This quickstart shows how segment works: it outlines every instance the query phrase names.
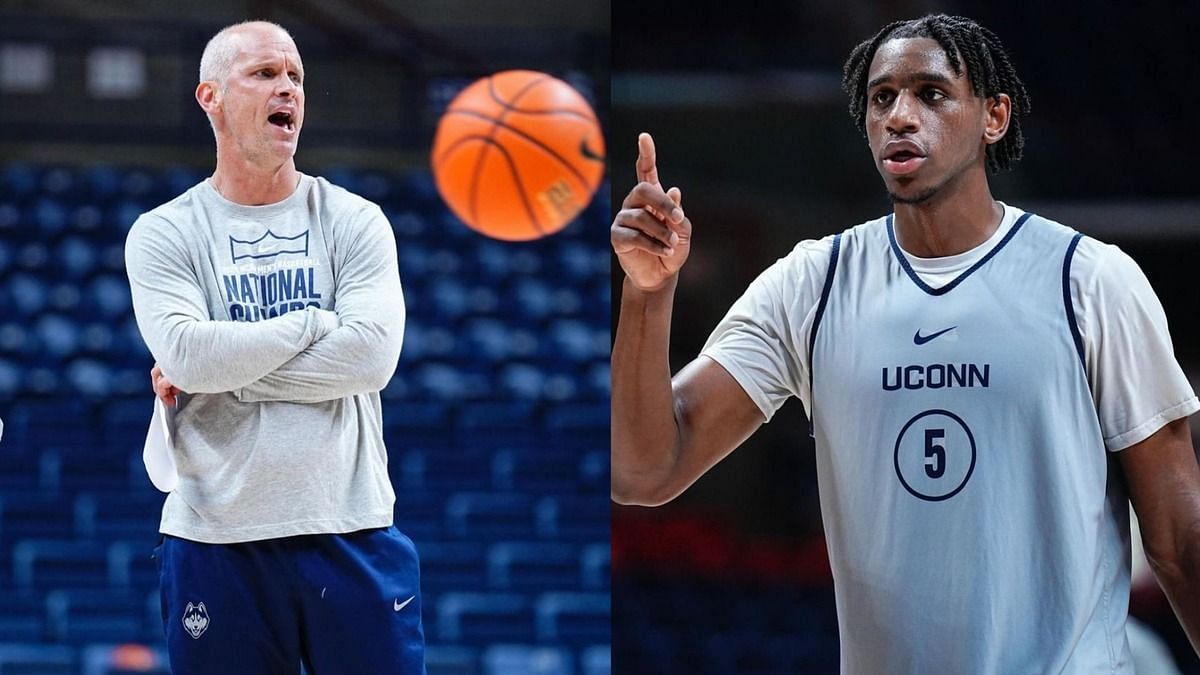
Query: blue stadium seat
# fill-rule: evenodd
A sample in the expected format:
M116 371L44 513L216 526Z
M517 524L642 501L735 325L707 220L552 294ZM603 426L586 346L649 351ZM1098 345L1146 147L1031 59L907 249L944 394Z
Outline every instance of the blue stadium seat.
M21 162L9 162L0 173L0 192L21 197L32 195L38 190L41 171L37 165Z
M591 399L609 401L611 396L611 369L609 361L605 359L598 359L589 366L584 381Z
M127 197L155 201L156 181L155 174L147 170L125 168L120 178L119 192Z
M72 647L61 645L35 644L0 644L0 675L79 675L77 651Z
M426 492L407 492L401 491L396 494L396 501L394 507L394 524L402 533L415 540L425 540L444 536L444 502L441 496Z
M554 543L500 542L490 547L487 554L488 574L488 586L495 590L540 591L556 589L573 589L579 587L580 569L579 552L574 546Z
M53 196L59 198L70 198L79 194L76 177L72 170L64 167L49 167L42 174L40 184L40 192L45 195Z
M460 338L457 332L450 327L434 324L410 323L407 327L401 359L401 368L408 368L420 361L428 359L448 359L455 358L469 348L466 339ZM416 311L411 306L407 309L410 313Z
M39 236L46 241L52 240L67 230L68 226L68 207L56 197L43 197L36 200L33 205L33 216L38 228Z
M91 645L83 648L80 659L84 675L170 675L165 645L153 647L135 643L128 643L119 645Z
M33 494L10 492L6 492L0 496L0 541L10 545L23 539L34 537L66 537L73 533L73 507L70 502L48 493L42 492Z
M481 368L456 366L444 363L428 362L414 368L413 378L420 392L447 401L461 401L478 399L487 395L492 391L488 375Z
M38 347L27 328L19 322L8 322L0 323L0 354L11 356L22 362L26 362L36 354ZM21 364L13 364L18 368Z
M609 355L611 338L607 326L600 329L578 319L556 319L550 324L548 332L550 341L558 353L578 363L586 362L595 357Z
M112 492L129 488L129 469L126 452L116 454L109 452L97 452L97 447L92 438L92 442L81 443L73 448L65 447L48 449L43 452L43 470L48 478L57 476L56 486L59 490L70 493L85 491Z
M40 456L35 453L14 452L6 448L0 454L0 494L16 490L26 490L35 489L43 485ZM6 446L13 428L5 428L5 436Z
M437 600L436 615L436 639L446 643L484 644L498 642L530 642L533 637L533 616L529 599L521 594L452 592L443 595Z
M581 486L578 456L569 451L550 454L532 452L528 450L503 449L496 452L493 456L491 464L494 488L535 494L575 492Z
M475 648L453 645L426 644L425 661L427 675L479 675L479 657ZM428 641L430 629L426 628Z
M79 310L82 296L79 286L72 282L51 283L47 282L49 287L48 306L50 310L69 316L76 314Z
M27 235L25 223L28 217L22 207L0 191L0 236L7 242L15 242Z
M50 635L56 640L70 644L83 644L97 642L119 643L139 641L147 637L149 632L145 622L145 596L132 591L81 589L77 590L60 590L49 593L46 600Z
M119 242L111 242L101 247L99 257L99 263L102 269L108 272L122 274L125 272L124 252L124 244Z
M93 358L78 358L70 361L65 368L65 374L66 382L72 391L85 396L100 399L110 395L116 382L113 369L103 362Z
M82 173L82 181L92 199L97 202L105 202L119 191L122 172L114 166L103 164L96 164L85 168Z
M85 300L100 316L110 319L124 318L131 313L132 302L128 283L125 279L113 274L105 274L97 277L87 285L85 293Z
M46 638L45 602L41 593L30 590L4 591L3 601L0 605L0 638L5 642L41 642ZM0 675L4 672L3 666L0 666ZM0 665L4 661L0 655Z
M610 533L609 498L604 493L593 496L581 496L567 495L542 497L539 501L536 508L537 530L539 535L547 539L588 540L609 539Z
M575 448L590 447L607 447L610 436L609 426L611 409L607 401L594 401L587 403L564 403L553 407L546 412L545 421L547 429L565 440L573 441Z
M585 491L594 492L601 492L609 490L611 484L610 473L610 452L606 450L592 450L584 453L579 460L580 481Z
M210 172L199 170L193 167L175 166L168 168L162 172L162 184L166 194L173 196L182 194L196 185L206 178Z
M151 548L157 535L165 495L161 493L131 494L126 490L118 492L80 494L75 501L75 519L76 529L80 536L105 540L122 539L143 540L150 544L147 549ZM125 476L126 466L119 466L122 480L126 480Z
M493 433L502 430L518 430L522 432L515 437L522 440L536 427L535 420L536 408L532 403L521 401L479 401L459 406L455 427L469 439L478 438L478 432L489 432L490 445L499 441Z
M13 582L16 588L42 590L65 587L90 588L102 588L108 585L108 560L105 546L95 541L49 540L31 539L18 542L13 548Z
M78 236L67 236L55 247L53 257L59 271L62 275L72 279L81 279L86 277L94 271L98 264L96 247L90 242Z
M56 360L62 360L75 354L79 340L77 324L65 316L53 314L45 314L34 325L34 333L36 338L42 345L42 353Z
M607 645L593 645L583 650L580 655L581 667L581 675L611 675L611 648Z
M516 493L458 493L450 497L446 504L446 519L448 531L453 537L476 540L491 540L527 537L533 534L533 513L534 503L532 495Z
M555 647L516 645L492 645L483 651L483 671L485 675L575 675L571 650Z
M491 458L490 450L482 448L462 447L464 448L416 449L403 452L396 464L396 487L405 491L418 490L428 490L444 492L454 490L485 490L491 485L490 476L482 469L487 466Z
M422 587L432 589L452 589L460 591L484 590L486 586L484 546L475 542L418 542L417 549L421 564Z
M104 358L108 360L113 351L116 344L116 332L112 326L102 322L80 323L80 341L79 348L82 353Z
M14 263L15 251L13 245L7 241L0 240L0 276L7 274Z
M536 622L538 639L547 642L565 642L578 645L609 642L611 635L611 598L605 593L548 592L539 596L536 601Z
M109 230L113 237L123 239L129 229L141 214L153 207L145 203L128 199L120 199L112 204L106 211L105 220L109 225Z
M586 545L580 555L581 587L586 590L595 591L604 591L610 588L611 550L611 544L607 541Z
M153 531L135 540L115 541L108 546L107 555L109 583L112 588L141 590L157 588L159 580L157 563L152 556L153 547L157 544L158 534Z
M548 376L542 368L528 363L515 362L502 365L497 376L500 393L518 400L538 400L546 394Z
M38 278L24 272L19 272L12 275L7 282L12 301L12 307L18 317L29 318L40 314L48 304L48 294L44 283Z
M69 231L78 235L82 235L97 249L102 242L97 240L104 225L103 210L94 203L85 203L75 206L68 215Z
M431 240L427 233L429 226L428 221L417 211L407 210L386 210L385 214L391 225L398 242L399 247L403 248L408 245L409 240L422 243Z

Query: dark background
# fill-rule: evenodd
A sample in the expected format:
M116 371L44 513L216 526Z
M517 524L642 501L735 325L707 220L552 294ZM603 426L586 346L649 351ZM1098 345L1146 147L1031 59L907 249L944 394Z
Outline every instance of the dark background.
M1012 172L991 179L996 198L1054 219L1122 248L1139 261L1164 303L1180 361L1195 383L1200 367L1194 264L1200 254L1200 197L1193 178L1195 111L1200 104L1195 37L1200 11L1186 3L1153 2L1131 7L1122 3L850 2L769 2L750 5L709 1L613 1L613 83L612 152L615 210L635 180L636 134L646 130L655 136L663 186L679 185L694 229L693 249L677 292L671 354L673 370L693 359L711 330L753 278L802 239L824 236L891 211L866 143L851 120L840 84L842 64L852 48L891 21L937 12L968 15L998 34L1031 94L1033 112L1023 120L1025 155ZM802 405L791 400L773 421L675 501L661 508L613 507L614 659L618 672L824 672L837 669L836 626L819 512L812 443ZM1153 591L1134 594L1133 611L1160 630L1174 648L1184 672L1200 672L1200 664ZM614 309L622 277L614 261Z

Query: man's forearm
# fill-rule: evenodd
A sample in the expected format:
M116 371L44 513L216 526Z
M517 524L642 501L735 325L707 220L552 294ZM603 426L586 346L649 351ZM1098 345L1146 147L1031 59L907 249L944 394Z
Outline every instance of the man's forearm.
M640 291L626 279L621 300L619 321L612 353L612 418L611 425L612 497L619 503L651 503L660 501L658 492L666 483L666 478L678 452L679 430L676 422L669 359L670 327L676 276L662 289L651 292Z
M279 367L238 390L236 394L241 402L287 401L301 403L313 403L382 390L394 375L401 349L403 334L403 306L397 312L397 318L385 321L363 321L343 324Z
M1193 535L1184 542L1176 564L1158 565L1151 560L1152 567L1160 584L1168 598L1181 625L1184 629L1196 653L1200 656L1200 524L1193 528Z
M255 323L191 319L180 317L163 320L163 325L143 328L143 334L157 361L176 387L187 393L217 393L233 391L259 379L293 358L336 326L336 316L324 310L310 309Z

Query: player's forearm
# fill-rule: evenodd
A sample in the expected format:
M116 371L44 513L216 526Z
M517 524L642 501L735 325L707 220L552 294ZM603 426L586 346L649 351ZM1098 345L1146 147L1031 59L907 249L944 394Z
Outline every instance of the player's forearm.
M395 371L401 350L404 325L404 307L386 308L392 316L382 316L378 319L349 322L343 324L279 367L237 391L238 399L243 402L284 401L302 403L314 403L379 391L386 387Z
M259 322L243 322L200 320L178 316L150 322L157 325L143 328L143 334L162 370L180 390L189 393L217 393L233 391L260 379L294 357L336 326L336 316L324 310L310 309Z
M1157 561L1150 556L1151 565L1160 584L1168 598L1181 625L1184 629L1194 650L1200 655L1200 518L1190 529L1190 534L1181 538L1179 553L1167 561Z
M670 281L665 288L649 293L638 290L626 279L621 300L619 321L612 353L612 413L611 426L612 498L620 504L660 505L673 495L666 494L672 469L678 456L680 433L676 422L669 359L669 342L675 280Z

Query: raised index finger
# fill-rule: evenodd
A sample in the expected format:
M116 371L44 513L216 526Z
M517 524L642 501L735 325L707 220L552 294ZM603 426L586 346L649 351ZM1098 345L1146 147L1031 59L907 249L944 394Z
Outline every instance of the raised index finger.
M653 138L647 133L643 132L638 135L638 157L636 163L636 169L639 182L646 182L656 186L660 186L656 165L656 152Z

